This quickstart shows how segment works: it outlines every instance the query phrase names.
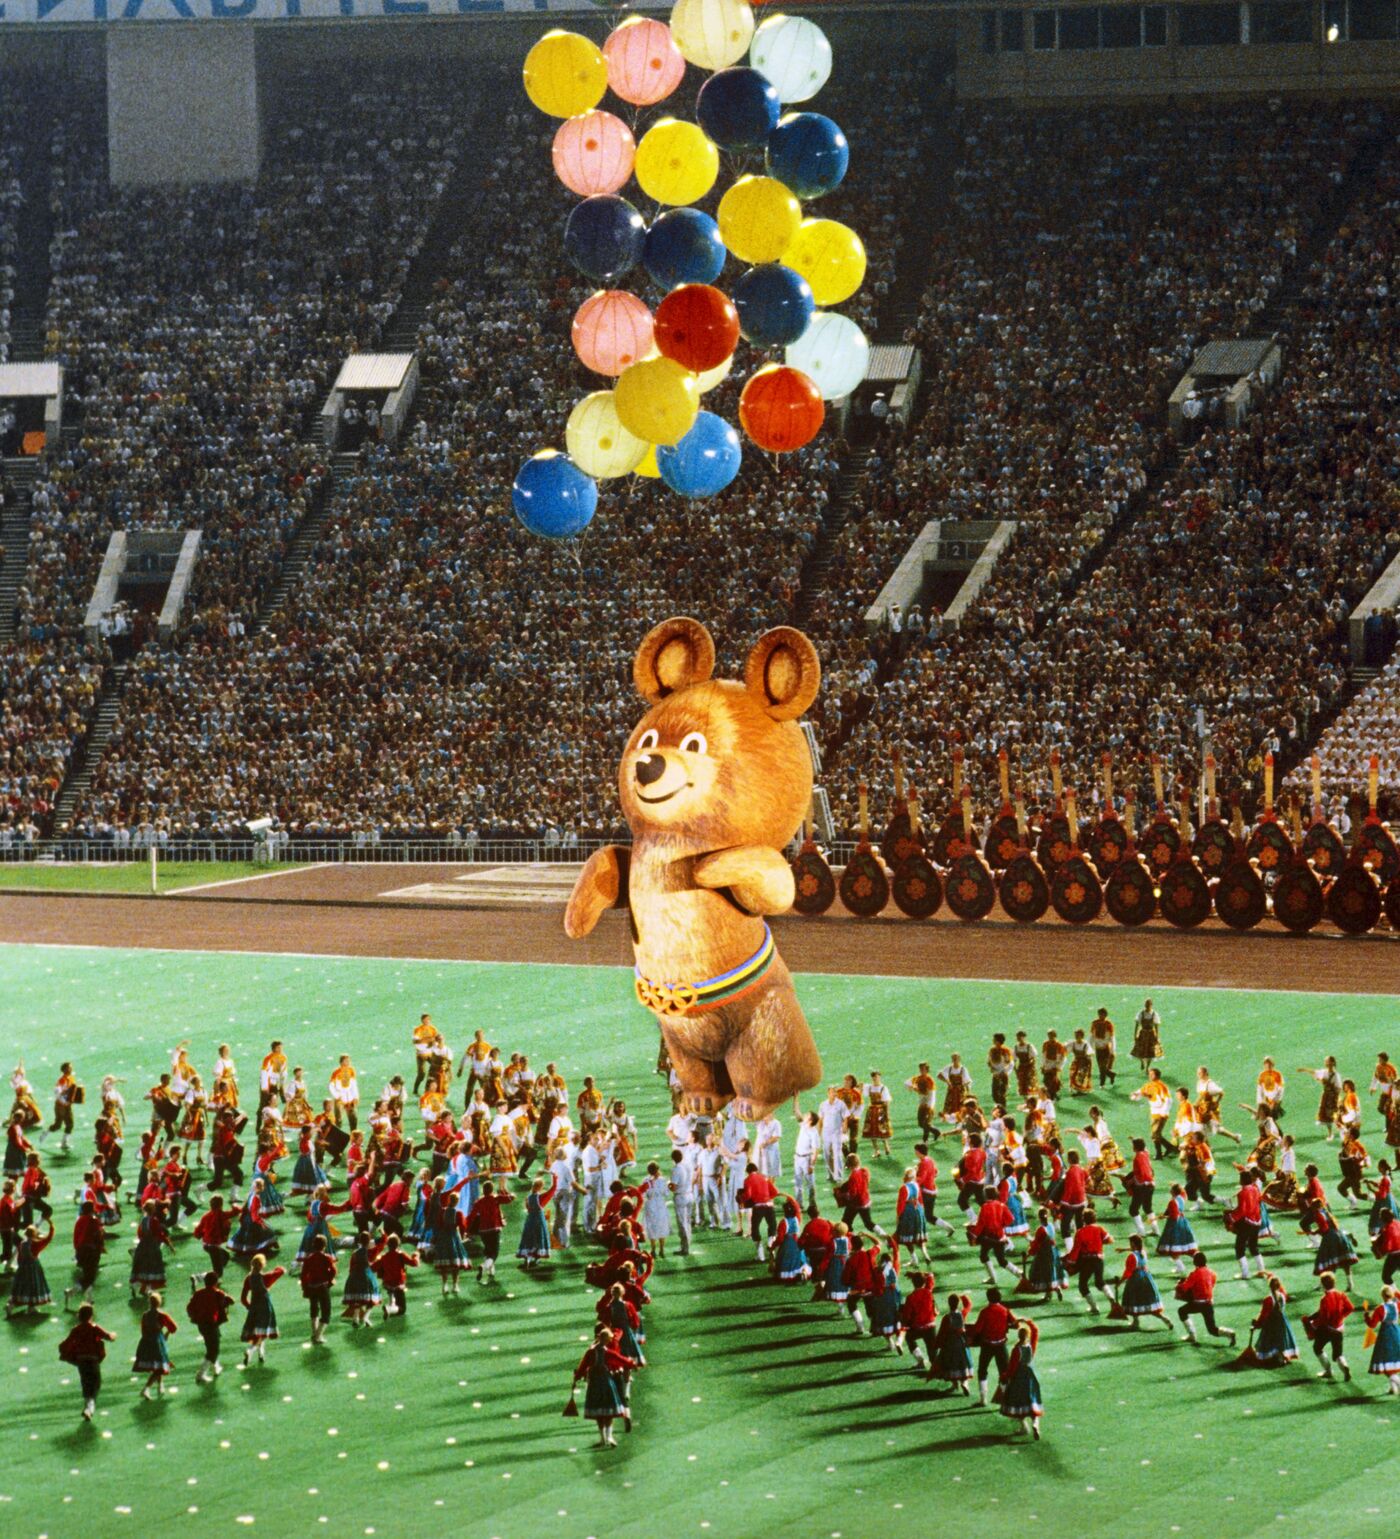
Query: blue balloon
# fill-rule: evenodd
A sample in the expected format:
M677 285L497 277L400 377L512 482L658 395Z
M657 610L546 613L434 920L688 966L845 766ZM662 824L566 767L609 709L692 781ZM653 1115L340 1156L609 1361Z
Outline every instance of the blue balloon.
M567 221L564 240L566 254L571 263L585 276L599 283L609 284L630 270L641 260L646 238L646 227L642 216L629 201L614 195L588 197L574 208Z
M750 268L733 285L732 298L738 312L742 335L754 345L767 347L786 346L798 341L806 331L814 310L813 293L805 278L792 269L776 262Z
M777 90L763 74L749 67L732 67L716 72L699 90L696 107L697 121L709 138L722 148L730 150L762 148L779 119L781 105Z
M566 539L578 535L591 521L597 508L598 492L596 481L585 474L564 454L547 449L523 464L512 486L512 504L517 517L531 534L550 539Z
M796 112L783 117L767 138L765 156L767 173L785 185L798 197L804 199L818 198L834 190L843 180L849 164L849 148L845 135L834 121L823 115L811 112Z
M681 496L698 498L715 495L733 481L739 470L742 452L738 433L728 422L713 413L700 411L691 429L675 445L657 448L657 464L662 480Z
M656 218L646 236L644 262L649 274L667 290L685 283L711 284L718 278L723 268L727 253L714 218L689 206L667 210Z

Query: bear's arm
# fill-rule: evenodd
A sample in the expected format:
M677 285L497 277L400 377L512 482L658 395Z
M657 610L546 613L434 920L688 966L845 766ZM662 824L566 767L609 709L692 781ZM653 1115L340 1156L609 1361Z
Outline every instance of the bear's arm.
M729 889L737 902L752 914L779 914L791 908L795 897L795 885L790 866L777 850L764 846L739 846L697 858L694 869L694 880L698 886L712 890Z
M604 846L591 855L578 877L566 909L563 927L570 938L577 939L589 935L606 909L627 904L628 851L615 846Z

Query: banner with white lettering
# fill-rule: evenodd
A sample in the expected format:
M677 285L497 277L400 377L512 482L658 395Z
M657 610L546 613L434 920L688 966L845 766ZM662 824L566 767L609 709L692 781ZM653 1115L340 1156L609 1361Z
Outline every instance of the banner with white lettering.
M96 23L231 20L276 21L307 19L361 19L513 13L589 12L598 9L590 0L0 0L0 24L92 24ZM668 9L667 0L631 0L631 9Z

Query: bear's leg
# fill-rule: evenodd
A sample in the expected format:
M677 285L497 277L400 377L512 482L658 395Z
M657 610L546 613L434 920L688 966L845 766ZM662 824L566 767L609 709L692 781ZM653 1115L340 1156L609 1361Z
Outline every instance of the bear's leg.
M819 1054L790 981L763 993L745 1027L738 1032L724 1059L734 1088L733 1113L747 1120L758 1120L799 1093L820 1084L822 1072Z
M661 1031L673 1069L682 1087L680 1110L690 1115L715 1116L732 1098L734 1093L725 1062L703 1058L690 1051L676 1031L663 1020L661 1024Z

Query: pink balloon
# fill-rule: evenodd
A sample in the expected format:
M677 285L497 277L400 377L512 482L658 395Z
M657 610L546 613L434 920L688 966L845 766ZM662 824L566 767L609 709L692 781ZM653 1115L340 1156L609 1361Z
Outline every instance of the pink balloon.
M565 120L557 130L553 143L553 162L556 173L567 188L584 197L616 193L631 176L635 155L635 140L629 128L616 116L604 111L594 110Z
M653 344L653 321L651 313L641 299L627 291L605 290L591 295L578 309L572 325L572 338L575 351L586 367L602 375L617 376L648 353Z
M610 34L603 46L609 85L621 99L635 105L652 105L670 95L680 83L685 73L685 62L668 26L656 20L634 16L627 19Z

